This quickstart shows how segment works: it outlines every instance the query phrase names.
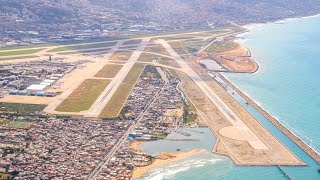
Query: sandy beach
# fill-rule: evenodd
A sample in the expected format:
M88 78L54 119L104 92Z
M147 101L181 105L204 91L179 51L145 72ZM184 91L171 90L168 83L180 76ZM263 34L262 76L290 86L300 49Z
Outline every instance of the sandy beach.
M204 151L204 149L197 149L187 152L163 152L159 154L151 165L142 167L136 167L133 172L132 178L130 179L138 179L138 178L143 176L149 171L152 169L177 161L181 160L186 158L200 153ZM135 147L139 144L137 143L133 143L133 147Z
M142 144L144 143L140 141L135 141L133 142L132 142L129 148L135 151L142 153L145 152L143 150L138 147Z

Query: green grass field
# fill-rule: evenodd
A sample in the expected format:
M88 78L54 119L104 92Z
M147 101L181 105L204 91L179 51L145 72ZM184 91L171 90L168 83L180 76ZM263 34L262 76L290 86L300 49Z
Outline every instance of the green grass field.
M95 74L95 77L106 78L114 78L123 66L124 65L112 64L108 64L104 66L101 70L96 73L98 74Z
M187 51L191 53L193 53L198 52L201 48L202 47L208 44L208 42L204 41L195 41L193 42L184 43L186 44L184 46Z
M119 114L123 106L136 82L140 76L144 69L145 65L137 63L132 68L120 86L110 100L103 110L100 115L101 118L105 118L109 119L118 117Z
M177 70L169 69L168 68L168 72L171 74L169 75L175 78L179 78L179 76L176 71Z
M69 46L65 46L56 48L49 51L47 52L61 52L65 51L80 50L96 48L108 48L115 45L118 42L98 42L100 43L88 44L81 45Z
M215 44L215 43L210 46L206 51L209 52L219 53L235 49L236 48L239 46L236 42L232 41L227 41L229 42L226 42L222 44Z
M180 55L184 55L189 53L184 49L184 47L185 43L181 42L171 42L169 43L170 45L176 52L177 53Z
M138 60L138 61L145 62L152 62L154 60L158 60L162 58L163 57L158 55L146 53L142 53Z
M146 53L142 53L138 60L138 61L143 62L153 62L151 61L155 60L160 64L169 66L177 68L181 68L181 66L174 60L170 58L165 57L153 54Z
M8 127L13 128L27 128L28 127L30 123L29 122L17 121L12 121L9 125L8 123Z
M158 63L164 65L173 67L177 68L181 68L181 67L175 60L168 58L162 58L158 60Z
M166 55L170 56L170 55L165 48L161 45L156 45L154 46L150 46L145 48L144 51L149 52L157 53L159 54Z
M18 57L12 57L0 58L0 61L15 60L25 59L36 58L40 56L20 56Z
M12 103L8 103L0 102L0 111L5 112L11 112L19 114L31 114L35 112L39 112L43 110L46 106L46 105L27 104Z
M30 49L26 50L22 50L10 51L6 51L0 52L0 57L3 56L15 56L24 55L33 54L38 52L42 50L45 50L43 49Z
M98 79L87 79L76 89L66 98L56 109L56 111L65 112L79 112L81 111L88 110L95 101L107 86L110 82L110 80Z

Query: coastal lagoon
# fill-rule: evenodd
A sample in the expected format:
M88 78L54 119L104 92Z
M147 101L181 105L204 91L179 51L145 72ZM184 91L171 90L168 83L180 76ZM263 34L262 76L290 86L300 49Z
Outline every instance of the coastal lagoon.
M250 26L251 32L244 34L244 40L240 40L240 43L247 47L252 51L254 59L259 63L260 67L259 71L254 74L223 74L232 82L259 104L266 110L318 152L320 151L320 62L320 17L314 17L289 20L284 23L272 23ZM206 132L206 136L201 138L200 142L193 144L186 142L182 148L199 148L201 145L206 151L202 153L150 171L144 179L182 179L184 180L193 179L288 179L278 167L272 166L262 167L254 166L247 166L243 167L237 166L227 157L211 153L212 149L208 144L214 144L215 139L212 133ZM308 165L304 167L296 167L280 166L292 179L305 179L312 180L320 179L320 175L317 171L320 166L293 142L275 127L256 110L250 106L236 93L232 95L265 127L293 152ZM172 142L164 141L151 142L141 146L145 151L154 154L163 151L174 151L175 147L167 150L166 146L172 147ZM227 91L232 94L232 88Z

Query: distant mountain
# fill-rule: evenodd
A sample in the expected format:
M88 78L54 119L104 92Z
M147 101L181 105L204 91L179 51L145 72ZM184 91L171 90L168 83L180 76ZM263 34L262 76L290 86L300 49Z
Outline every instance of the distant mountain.
M230 0L0 0L0 15L11 17L10 20L23 19L41 20L47 23L63 21L67 21L71 18L81 19L82 18L90 18L90 14L84 15L81 11L90 13L89 9L94 8L109 8L113 9L117 12L121 11L125 12L124 18L131 18L164 23L171 23L184 25L193 24L204 24L208 22L223 24L229 21L242 24L245 23L272 21L289 17L303 16L315 14L320 12L320 0Z
M234 23L240 25L251 23L265 22L278 20L291 17L307 16L320 13L320 0L0 0L0 46L20 45L25 43L29 44L48 41L60 41L72 39L85 39L117 36L123 34L133 34L156 33L160 32L201 29L206 29L218 26L226 26Z
M175 23L175 22L184 24L195 23L203 23L208 22L222 23L229 21L242 24L245 23L262 22L278 20L284 18L310 15L320 13L320 0L119 0L115 1L111 0L90 0L91 4L102 5L119 9L132 13L136 13L141 18L153 21L168 23Z
M85 7L91 6L90 2L86 0L0 0L0 15L9 17L13 20L19 19L38 20L42 20L48 23L55 21L67 20L67 18L74 17L78 14L75 13Z

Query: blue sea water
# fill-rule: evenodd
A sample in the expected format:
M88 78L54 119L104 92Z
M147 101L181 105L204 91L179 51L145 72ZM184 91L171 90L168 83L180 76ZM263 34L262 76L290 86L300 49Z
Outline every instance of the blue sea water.
M301 138L312 147L319 152L320 148L320 52L320 17L312 17L314 18L297 19L288 21L284 24L271 23L253 27L251 32L244 35L245 39L239 42L251 49L254 59L260 64L260 70L254 74L225 74L231 81L258 103L272 115ZM181 148L181 151L187 151L191 148L204 147L206 152L182 160L150 171L144 179L165 179L182 180L205 179L227 179L238 180L264 179L268 180L287 179L277 167L241 167L237 166L227 157L210 153L215 142L214 137L209 130L205 130L203 135L191 134L201 140L197 143L193 142L184 142L187 144L182 144L166 141L145 143L142 147L146 152L154 154L164 151L174 151L175 148ZM256 110L252 107L245 104L245 101L236 92L233 96L246 109L265 127L302 160L308 165L304 167L292 167L282 166L285 172L294 179L303 180L320 180L320 175L317 171L320 166L293 142L275 127ZM231 95L233 91L229 89Z
M245 40L239 42L251 49L254 59L260 64L260 69L258 73L252 74L227 74L228 78L272 115L316 150L320 153L320 56L320 17L289 20L284 24L280 24L272 23L254 27L250 33L244 35Z

